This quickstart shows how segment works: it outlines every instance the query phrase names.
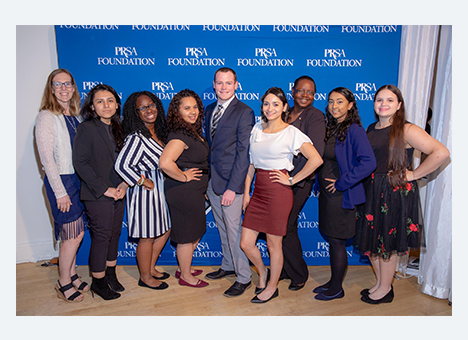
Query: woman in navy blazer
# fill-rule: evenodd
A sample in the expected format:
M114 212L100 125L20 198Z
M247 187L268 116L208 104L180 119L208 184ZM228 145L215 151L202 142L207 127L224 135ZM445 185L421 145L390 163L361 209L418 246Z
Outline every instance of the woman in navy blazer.
M91 245L89 263L92 278L91 291L97 294L106 300L118 298L124 289L117 279L115 272L119 239L120 235L125 205L123 199L128 186L119 176L114 169L114 163L123 144L124 137L120 116L120 99L114 89L107 85L100 84L90 91L84 103L81 113L85 121L78 127L73 148L73 164L77 173L81 180L80 198L84 203L90 222Z
M318 179L321 190L319 198L319 230L328 237L331 269L331 279L325 284L314 289L316 299L325 301L344 297L342 283L347 266L346 240L354 236L356 221L356 205L364 203L366 199L363 185L361 181L371 174L376 166L376 160L365 131L362 126L353 93L346 88L340 87L330 91L326 113L326 127L325 148L323 156L324 163L318 175Z

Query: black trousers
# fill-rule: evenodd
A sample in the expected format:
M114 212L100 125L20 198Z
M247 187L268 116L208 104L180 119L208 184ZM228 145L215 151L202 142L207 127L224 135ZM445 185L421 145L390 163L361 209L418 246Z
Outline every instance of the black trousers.
M294 197L293 206L289 218L287 228L287 232L283 239L282 244L284 260L283 269L281 274L281 278L290 279L293 284L300 284L305 283L308 279L308 269L302 253L302 249L298 233L298 216L310 195L315 180L308 180L303 187L295 186L292 188Z
M91 243L89 261L90 272L102 272L106 270L106 261L113 261L117 259L118 248L122 225L122 222L125 209L125 199L115 201L84 201L84 203L89 220L90 228Z

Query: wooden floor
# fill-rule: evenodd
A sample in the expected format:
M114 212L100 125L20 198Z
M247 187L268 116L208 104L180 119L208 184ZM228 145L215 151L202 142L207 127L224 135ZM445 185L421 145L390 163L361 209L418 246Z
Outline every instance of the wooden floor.
M176 316L388 316L452 316L452 309L447 300L441 300L421 293L416 277L394 280L395 299L391 304L369 305L360 301L360 290L373 286L374 276L372 269L368 266L350 266L344 284L345 298L326 302L315 300L312 290L318 285L325 283L329 277L329 266L309 266L309 280L302 290L295 292L288 290L289 280L279 281L279 297L265 304L257 305L249 301L254 295L254 288L259 278L253 269L252 286L242 296L235 298L225 298L222 293L235 281L235 277L212 281L208 287L200 289L180 286L174 276L176 267L170 266L157 267L172 275L166 281L169 285L168 290L156 291L137 286L139 276L137 266L117 266L117 276L126 289L118 300L105 301L98 297L92 298L91 293L85 293L85 300L80 303L67 303L57 298L54 286L58 278L58 267L42 267L40 263L16 264L16 316L46 315L51 316L127 316L153 315ZM91 282L87 266L79 266L77 270L87 283ZM194 267L204 271L200 278L208 272L219 269L215 267Z

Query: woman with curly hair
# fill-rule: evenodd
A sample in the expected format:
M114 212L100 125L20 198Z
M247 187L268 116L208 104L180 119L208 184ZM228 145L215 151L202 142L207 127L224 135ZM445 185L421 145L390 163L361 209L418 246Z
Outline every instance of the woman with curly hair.
M319 227L321 232L328 237L331 272L331 277L328 282L314 289L316 299L326 301L344 297L344 291L342 285L347 266L346 240L353 237L355 233L356 217L356 205L364 203L366 199L363 185L361 181L371 174L376 165L375 157L361 122L353 93L347 88L339 87L332 90L328 96L328 104L326 108L326 129L325 146L323 158L324 162L318 174L318 182L320 187L319 204Z
M116 299L124 289L116 277L116 269L118 246L125 206L124 197L128 186L117 173L114 169L114 164L118 154L123 145L124 138L120 115L121 106L119 97L116 91L109 85L99 84L90 91L83 105L81 113L86 121L80 124L78 128L73 148L73 164L77 173L81 180L80 198L84 203L90 223L91 246L90 248L89 265L92 276L91 291L106 300Z
M80 181L76 174L72 165L72 149L77 128L82 120L80 113L80 98L78 89L70 72L64 69L58 69L51 72L46 83L39 114L36 119L35 136L41 163L45 172L44 184L54 220L55 240L60 240L59 261L59 279L56 286L57 296L68 302L80 302L85 297L79 291L89 291L90 287L87 283L81 281L76 272L76 254L84 234L84 205L79 199Z
M132 93L126 101L123 108L123 126L126 137L124 145L115 163L115 169L129 186L127 190L127 221L129 237L139 239L136 252L137 263L140 273L139 286L154 289L164 289L168 287L166 283L158 280L169 278L169 274L158 272L154 266L169 236L170 222L164 192L164 177L159 168L159 159L162 153L167 138L165 112L161 102L153 93L146 91Z
M201 270L191 271L191 264L194 251L200 239L206 231L205 202L205 195L208 183L209 164L208 166L209 148L208 144L203 136L202 125L204 114L204 108L201 100L195 92L185 89L174 96L169 106L167 115L168 141L160 158L160 168L169 176L165 183L165 193L171 218L171 240L177 243L177 255L180 271L175 272L180 285L192 287L206 287L208 283L195 277L201 274Z
M378 121L370 125L366 131L377 160L377 167L374 173L365 180L364 185L366 191L367 203L358 208L358 217L356 233L354 240L355 246L361 253L369 256L377 279L376 284L369 289L364 289L361 293L361 301L371 304L390 303L394 297L392 282L396 268L398 256L408 254L408 249L419 246L419 233L422 223L419 219L419 194L417 180L436 170L449 156L449 152L447 148L419 127L406 121L404 100L400 91L395 85L383 85L376 93L374 99L374 110ZM429 156L415 169L411 167L414 148Z

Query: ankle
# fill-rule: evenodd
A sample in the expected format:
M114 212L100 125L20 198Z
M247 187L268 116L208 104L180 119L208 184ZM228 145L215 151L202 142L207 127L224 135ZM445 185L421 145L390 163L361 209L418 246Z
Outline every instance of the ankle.
M106 267L105 275L108 276L116 276L116 266L110 266Z

